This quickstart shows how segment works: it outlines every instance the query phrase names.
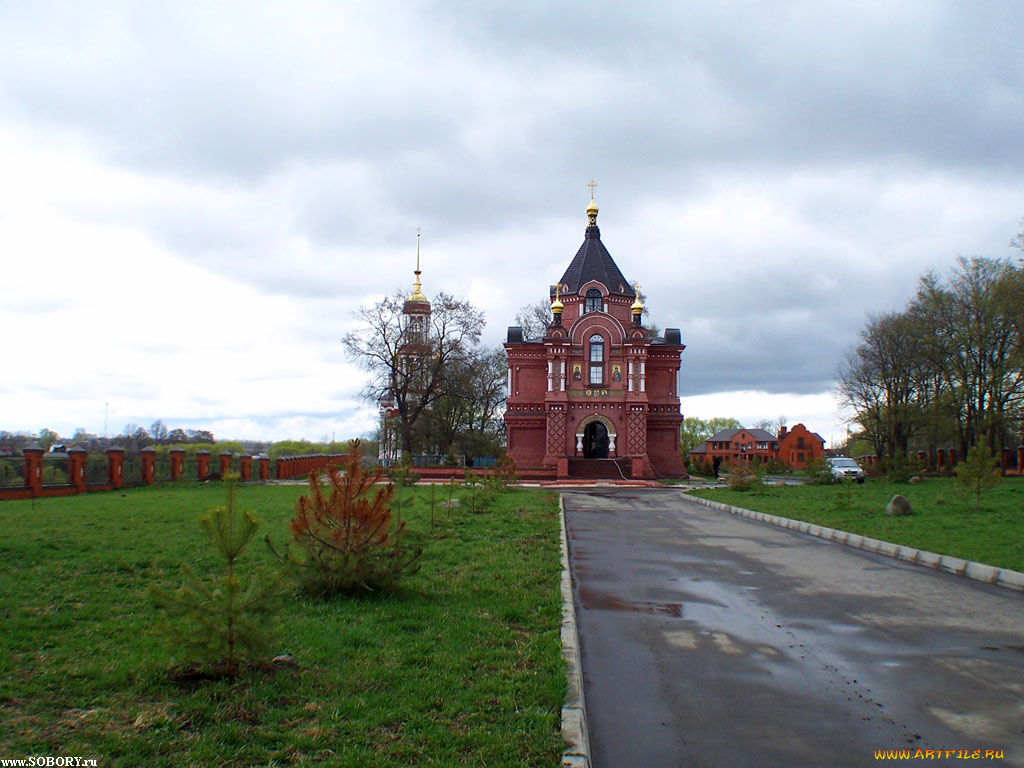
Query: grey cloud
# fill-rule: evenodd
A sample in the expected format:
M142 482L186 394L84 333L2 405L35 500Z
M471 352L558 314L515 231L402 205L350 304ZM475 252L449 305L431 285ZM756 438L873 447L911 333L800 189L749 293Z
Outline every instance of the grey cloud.
M489 295L467 296L488 315L487 340L498 342L519 306L539 300L583 240L585 180L596 177L605 241L628 278L639 279L649 296L653 322L683 332L686 394L754 388L777 393L829 390L836 358L854 341L867 311L899 308L926 267L945 268L960 250L1007 243L1022 211L971 212L965 189L999 189L1002 200L1023 200L1024 60L1018 54L1024 18L1011 2L660 3L526 2L503 6L466 1L457 3L188 4L5 5L1 11L0 108L7 119L49 138L80 140L101 162L136 172L147 191L137 197L64 200L62 212L81 222L138 230L182 260L266 294L298 299L307 317L294 331L322 346L318 360L342 361L339 340L351 309L410 280L417 225L425 229L426 289L466 293L469 280L498 287ZM737 188L743 205L767 201L757 226L775 223L779 231L730 240L731 231L690 238L685 219L644 215L671 201L677 211L702 206ZM751 228L727 200L720 228ZM929 187L930 213L914 204L914 182ZM118 393L143 392L142 380L110 384ZM212 394L200 405L228 408Z

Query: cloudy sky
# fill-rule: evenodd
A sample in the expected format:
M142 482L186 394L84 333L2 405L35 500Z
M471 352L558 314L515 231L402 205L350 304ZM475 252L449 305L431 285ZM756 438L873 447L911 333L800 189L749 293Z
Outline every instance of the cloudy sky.
M588 180L596 180L603 240L628 278L640 282L657 325L681 328L684 343L683 411L686 415L799 420L828 438L844 431L833 393L835 366L871 313L901 308L924 270L949 271L958 255L1007 257L1024 213L1024 14L1017 2L722 2L326 2L0 2L0 429L118 432L128 423L210 429L221 438L344 438L371 430L376 411L358 399L364 375L345 358L339 339L352 326L352 308L412 284L417 226L422 228L423 291L465 295L487 315L486 343L499 345L518 308L543 298L583 241Z

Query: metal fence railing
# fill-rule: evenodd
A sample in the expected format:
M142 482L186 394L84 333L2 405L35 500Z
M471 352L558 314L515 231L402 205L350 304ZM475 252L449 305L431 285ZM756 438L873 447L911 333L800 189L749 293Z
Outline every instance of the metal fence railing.
M84 484L95 490L113 485L132 486L144 485L148 480L159 483L172 481L171 468L177 459L167 455L154 456L150 451L128 456L123 449L88 454L84 451L60 452L27 451L22 455L0 455L0 490L6 494L4 498L18 498L11 491L40 485L50 489L45 495L63 495L69 486L78 491L84 490L81 477L71 478L71 468L84 465ZM342 464L346 456L339 454L316 454L282 457L282 464L258 454L246 459L249 482L262 481L261 469L266 466L266 480L306 478L311 470L323 471L324 467ZM241 455L226 456L201 454L198 458L194 455L182 461L180 474L175 479L189 482L203 479L199 474L200 458L205 465L203 476L220 477L225 470L241 476L243 461ZM428 466L445 456L419 457L419 465ZM120 477L112 477L109 470L120 465ZM26 478L26 466L32 466L33 478ZM152 462L151 478L143 471ZM376 463L376 458L367 457L367 463Z
M68 458L66 453L48 453L43 455L42 464L42 485L64 485L69 484Z
M0 488L15 487L20 487L25 485L25 479L24 475L25 467L25 459L22 457L5 457L0 458Z
M86 467L86 480L87 484L102 484L108 482L108 460L106 456L102 454L91 454L87 456Z
M126 458L123 463L123 477L122 482L127 485L143 483L141 458L136 457L134 458Z
M435 467L454 466L463 467L466 463L466 459L465 455L460 455L449 456L446 454L413 454L411 464L415 467ZM454 460L454 464L450 463Z

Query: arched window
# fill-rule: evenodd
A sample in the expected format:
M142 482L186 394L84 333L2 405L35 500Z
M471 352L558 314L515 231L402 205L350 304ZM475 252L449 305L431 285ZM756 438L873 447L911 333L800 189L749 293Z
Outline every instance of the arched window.
M603 308L601 291L599 289L593 288L587 291L585 295L585 303L584 312L587 313L597 311L601 311Z
M422 343L424 339L423 317L416 315L407 315L406 338L409 343Z
M599 334L592 334L589 339L589 377L588 382L591 386L604 384L604 363L605 359L604 348L604 338Z

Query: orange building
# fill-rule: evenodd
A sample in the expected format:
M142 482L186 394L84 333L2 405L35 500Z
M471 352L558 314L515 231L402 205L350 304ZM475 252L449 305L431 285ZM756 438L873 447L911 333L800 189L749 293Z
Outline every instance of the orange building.
M749 462L756 458L764 462L774 457L778 448L778 443L775 437L765 430L755 428L723 429L706 441L704 445L691 452L691 456L697 457L711 464L717 457L725 464L740 462Z
M818 434L810 431L800 422L788 431L785 425L781 427L778 439L778 459L794 467L803 467L809 462L823 457L825 440Z
M691 458L711 465L717 457L723 465L739 462L749 463L757 458L763 463L773 459L788 464L794 468L801 468L810 461L824 456L824 439L816 433L810 431L802 424L797 424L792 429L782 426L777 438L765 430L756 428L725 429L718 432L690 453Z

